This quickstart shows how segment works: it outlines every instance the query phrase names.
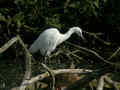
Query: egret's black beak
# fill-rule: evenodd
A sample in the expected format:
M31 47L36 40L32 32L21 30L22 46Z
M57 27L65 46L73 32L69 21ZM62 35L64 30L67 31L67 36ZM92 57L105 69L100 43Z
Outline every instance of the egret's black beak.
M86 39L84 37L81 33L81 37L84 41Z
M87 42L87 41L83 35L81 35L82 40L85 42Z

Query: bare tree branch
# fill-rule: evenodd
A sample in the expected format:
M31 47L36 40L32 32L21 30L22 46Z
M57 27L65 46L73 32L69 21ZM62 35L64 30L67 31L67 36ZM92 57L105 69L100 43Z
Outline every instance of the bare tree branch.
M13 37L13 38L3 45L0 49L0 54L4 52L5 51L16 42L17 42L18 38L17 37Z
M94 73L89 73L91 74L88 74L79 80L78 80L75 82L69 85L65 90L79 90L88 85L88 83L94 79L95 78L93 74ZM87 83L86 84L86 82L87 82Z
M31 64L32 56L29 52L24 43L20 37L21 36L17 36L18 39L20 44L21 44L25 51L26 57L25 56L26 66L26 72L24 78L25 79L30 79L31 73Z
M120 86L119 88L120 82L118 82L114 81L107 76L105 76L105 81L117 90L120 90Z
M110 60L117 56L120 52L120 46L119 48L106 60Z
M84 33L94 37L95 39L99 41L105 45L111 45L111 43L109 42L107 42L99 38L98 35L102 35L102 33L93 33L85 31L83 31Z
M24 90L25 88L24 84L26 84L27 80L30 79L31 75L31 63L32 57L28 50L24 44L24 43L20 37L21 36L17 36L18 39L20 44L21 44L25 51L26 57L25 56L26 65L26 69L24 77L20 87L19 86L19 90Z
M47 70L49 70L47 71L51 74L53 81L53 83L52 90L55 90L55 77L54 73L50 68L45 65L46 64L41 63L42 66Z
M103 69L94 71L91 73L87 74L82 78L79 80L78 80L74 83L68 86L65 90L79 90L87 86L88 86L89 82L90 82L95 79L99 79L101 75L105 75L106 73L111 72L107 70L111 67L106 67ZM86 82L87 82L87 83L86 84Z
M20 45L24 48L26 56L25 58L26 64L26 69L23 81L21 87L20 86L19 90L23 90L26 88L23 87L24 83L26 83L26 80L29 79L30 79L31 73L31 55L25 46L24 43L20 37L21 36L17 36L15 37L14 37L5 44L0 48L0 54L4 52L5 51L16 42L19 41ZM24 89L23 89L23 88L24 88Z
M92 70L86 69L59 69L57 70L52 70L52 71L54 74L55 75L67 73L76 73L83 74L87 74L91 72L92 72ZM27 86L28 85L36 82L40 80L42 80L50 76L49 72L47 72L42 74L35 76L37 77L33 77L29 80L25 80L27 81L23 84L20 85L23 86L24 89L20 89L20 90L24 90Z
M114 63L107 60L100 56L99 54L92 50L79 46L78 46L74 44L72 44L66 41L66 43L75 47L79 49L92 54L98 58L98 60L101 60L106 63L111 65L118 66L120 65L119 63Z
M104 75L103 75L99 78L96 90L103 90L104 86Z

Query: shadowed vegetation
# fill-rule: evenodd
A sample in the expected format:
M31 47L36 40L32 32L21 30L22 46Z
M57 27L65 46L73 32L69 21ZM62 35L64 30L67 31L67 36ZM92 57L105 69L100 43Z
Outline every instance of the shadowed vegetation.
M82 75L84 76L79 75L79 77L83 82L76 81L78 82L73 83L72 87L67 87L67 90L94 90L98 89L97 82L104 78L105 81L104 90L119 90L120 86L119 82L120 82L119 74L120 68L120 53L119 49L120 43L119 37L120 38L120 10L119 0L1 0L0 3L0 47L13 37L17 35L21 35L20 36L28 48L42 31L50 27L55 27L59 29L63 33L67 31L69 27L78 26L83 29L83 34L87 41L85 42L78 38L74 35L67 41L59 46L57 48L52 54L50 61L51 61L47 66L52 69L66 69L64 68L71 69L71 62L75 63L75 68L81 69L80 68L96 70L88 76ZM25 53L22 47L17 42L6 51L0 55L0 90L9 90L14 87L19 86L22 82L25 70ZM46 71L41 65L42 58L39 53L34 55L35 59L36 60L32 60L32 77L42 73ZM47 90L51 87L52 80L51 82L47 80L43 80L43 82L46 82L50 87L47 87ZM117 86L112 83L116 82ZM95 53L101 56L101 57L97 56ZM94 51L96 53L91 52L90 50ZM113 82L109 83L111 79ZM82 45L85 49L81 48ZM84 80L85 76L88 77ZM55 82L59 82L59 80Z

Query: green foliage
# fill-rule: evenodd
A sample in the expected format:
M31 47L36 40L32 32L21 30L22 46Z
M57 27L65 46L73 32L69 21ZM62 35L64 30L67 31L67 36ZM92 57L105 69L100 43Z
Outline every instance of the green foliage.
M4 21L5 22L6 21L5 17L1 14L0 15L0 21Z
M21 32L26 32L26 30L30 32L32 31L30 29L30 31L24 27L24 25L29 27L32 28L40 28L39 30L37 29L32 30L37 33L38 35L38 33L46 28L51 27L56 27L60 29L62 28L66 28L77 25L78 26L85 26L92 22L91 21L93 18L94 22L100 22L99 17L104 17L104 13L102 12L105 8L105 6L109 4L108 0L74 0L63 0L59 1L51 0L15 0L12 2L15 7L9 7L1 8L0 11L0 19L5 19L1 21L6 22L7 22L7 26L12 26L13 31L10 27L6 28L11 30L9 31L15 34L14 35ZM7 19L8 21L3 21L6 20ZM21 30L21 28L23 29L25 30ZM4 17L1 17L2 16ZM23 27L25 28L22 28ZM14 31L16 32L13 32Z

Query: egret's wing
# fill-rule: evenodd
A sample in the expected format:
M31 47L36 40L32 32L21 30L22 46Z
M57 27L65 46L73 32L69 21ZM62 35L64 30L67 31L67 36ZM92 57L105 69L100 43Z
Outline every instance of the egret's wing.
M58 37L58 32L54 31L50 31L52 32L49 31L47 32L46 32L42 34L41 35L38 41L40 41L39 45L40 49L42 55L48 55L53 51L55 50L57 43L56 45Z
M57 33L56 35L52 35L52 36L48 38L47 46L48 44L48 46L46 50L47 50L47 55L51 55L49 54L54 51L56 49L58 37L57 38Z

